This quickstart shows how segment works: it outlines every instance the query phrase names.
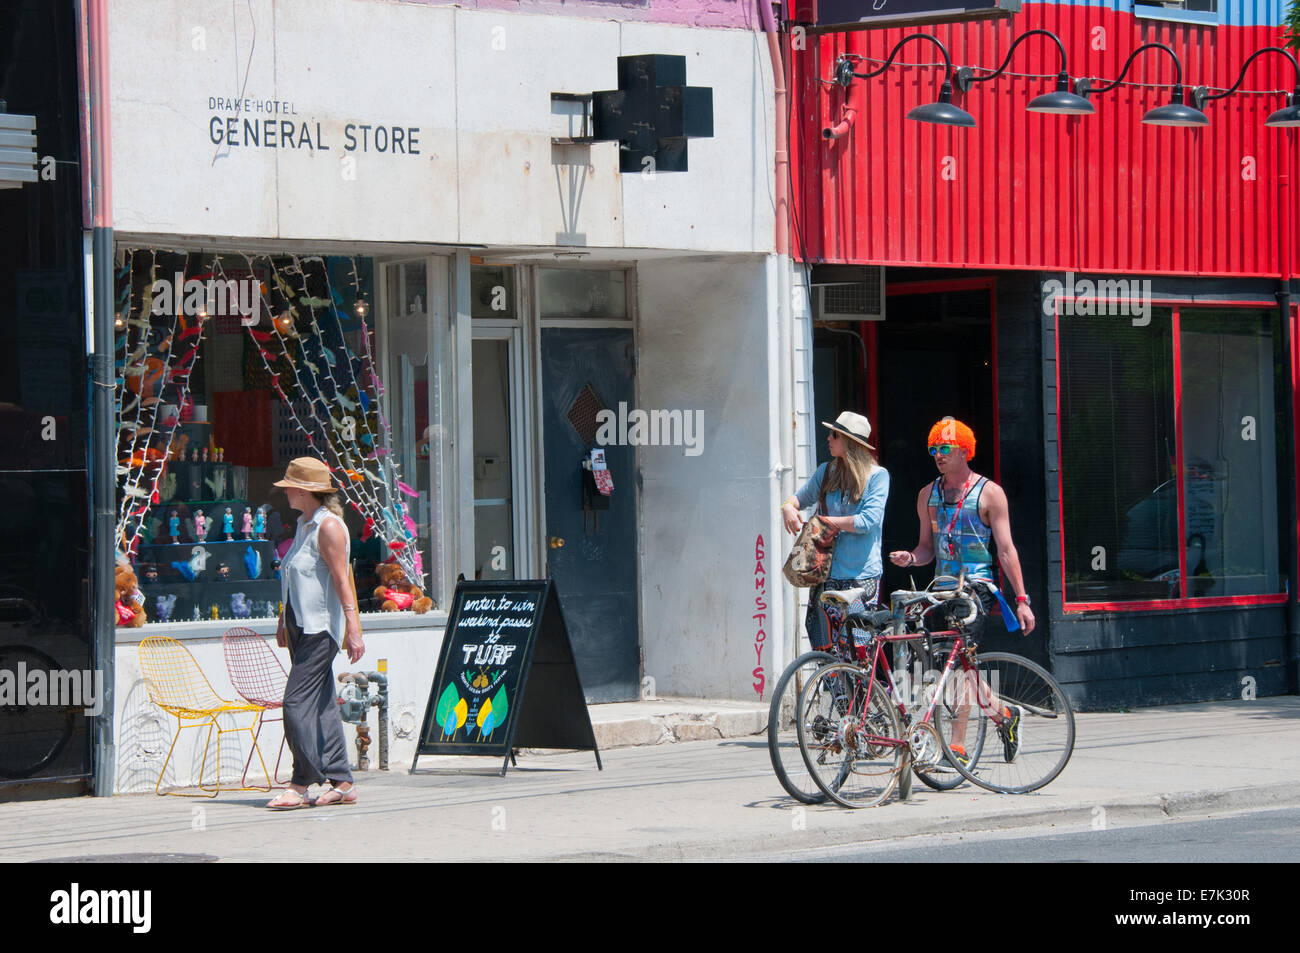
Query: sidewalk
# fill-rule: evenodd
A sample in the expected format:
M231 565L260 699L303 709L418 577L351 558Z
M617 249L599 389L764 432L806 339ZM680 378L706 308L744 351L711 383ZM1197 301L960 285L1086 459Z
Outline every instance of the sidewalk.
M419 774L371 771L358 776L359 804L278 814L261 809L267 795L233 794L210 800L138 795L0 805L0 856L12 861L64 858L155 859L144 855L173 854L177 859L237 861L336 860L345 853L376 860L473 860L708 859L767 850L842 844L920 834L1053 825L1062 831L1113 830L1134 823L1300 804L1300 697L1078 715L1075 756L1060 777L1041 792L1020 797L990 794L967 786L943 794L915 785L912 801L856 812L832 806L801 807L784 795L771 772L764 735L603 750L604 771L598 772L591 753L524 755L503 780L495 759L421 759Z

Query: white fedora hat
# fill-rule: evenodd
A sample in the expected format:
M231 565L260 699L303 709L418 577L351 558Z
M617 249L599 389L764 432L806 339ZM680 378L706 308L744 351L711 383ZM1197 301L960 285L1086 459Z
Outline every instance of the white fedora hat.
M822 421L823 425L838 432L872 450L876 448L867 442L871 432L871 425L865 416L846 411L840 414L834 423Z

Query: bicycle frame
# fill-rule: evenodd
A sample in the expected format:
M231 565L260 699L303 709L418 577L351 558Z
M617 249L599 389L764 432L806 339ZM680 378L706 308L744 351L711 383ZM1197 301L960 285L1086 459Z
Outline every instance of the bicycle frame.
M868 700L872 696L883 657L885 644L912 641L925 638L944 640L953 639L953 645L923 717L916 723L929 724L955 664L959 661L963 672L968 678L977 668L972 662L974 647L968 647L960 631L955 629L932 632L908 633L897 635L873 634L870 641L870 671L866 696ZM889 667L886 663L884 670L888 692L902 719L910 727L909 713ZM981 679L977 679L977 704L998 726L1005 720L1000 711L995 711L991 701L996 695L990 691L986 703L983 689L988 689ZM865 730L869 705L864 705L859 724L869 743L890 746L910 745L910 739L899 739L871 734ZM864 671L868 668L865 660L860 660L860 666ZM969 708L968 702L961 707Z

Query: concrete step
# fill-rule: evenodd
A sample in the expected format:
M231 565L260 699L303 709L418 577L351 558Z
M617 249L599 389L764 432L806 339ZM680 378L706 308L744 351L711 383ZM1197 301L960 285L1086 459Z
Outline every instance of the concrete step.
M756 735L767 728L768 703L686 698L658 698L651 700L590 705L588 709L598 746L602 750L616 748L723 739Z

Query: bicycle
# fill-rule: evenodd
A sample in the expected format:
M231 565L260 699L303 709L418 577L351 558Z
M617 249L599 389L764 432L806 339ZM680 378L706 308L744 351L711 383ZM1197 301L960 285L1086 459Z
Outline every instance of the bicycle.
M949 768L981 787L1001 793L1024 793L1040 788L1060 774L1073 751L1074 713L1058 683L1035 662L1006 652L980 655L965 634L985 608L973 585L1001 599L992 583L941 576L922 591L899 590L891 595L891 610L865 619L872 627L858 661L830 663L813 676L800 694L796 727L807 770L824 794L848 808L881 804L899 784L901 797L908 797L912 771L923 777ZM876 679L885 644L919 639L931 656L933 640L952 640L944 668L919 720L908 711L887 666L885 680ZM926 624L937 611L949 629L931 630ZM958 666L962 674L949 680Z
M823 592L821 601L830 622L830 650L811 650L800 655L789 664L776 682L770 702L767 732L770 759L778 781L790 796L804 804L820 804L828 797L819 789L808 772L799 746L794 717L800 692L812 674L829 663L849 659L852 654L845 639L845 625L850 612L855 609L864 610L863 588Z

